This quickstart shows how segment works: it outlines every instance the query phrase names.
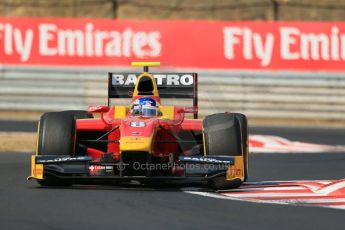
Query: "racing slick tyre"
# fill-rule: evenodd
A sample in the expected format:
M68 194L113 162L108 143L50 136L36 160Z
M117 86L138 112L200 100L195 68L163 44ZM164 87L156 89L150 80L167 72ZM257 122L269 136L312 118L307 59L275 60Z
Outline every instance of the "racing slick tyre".
M41 116L38 128L37 153L37 155L73 155L75 150L75 136L76 131L75 126L75 119L73 114L62 112L48 112ZM53 177L45 176L44 180L37 180L40 185L47 186L65 186L70 184L68 182L59 180Z
M206 155L217 156L221 155L225 156L244 156L244 178L246 181L248 170L248 133L247 120L245 115L237 113L219 113L207 116L203 121L204 136ZM226 181L226 175L213 178L208 181L210 187L217 189L223 189L239 187L241 184L241 180Z

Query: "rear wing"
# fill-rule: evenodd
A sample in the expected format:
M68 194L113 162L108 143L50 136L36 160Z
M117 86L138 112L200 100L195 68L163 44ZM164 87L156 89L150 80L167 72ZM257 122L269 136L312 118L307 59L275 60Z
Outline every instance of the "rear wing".
M158 91L160 98L172 98L189 99L193 99L193 107L197 109L195 109L194 117L195 119L199 116L197 110L198 104L197 73L149 73L155 78ZM108 82L108 105L111 98L131 98L134 90L137 79L141 73L109 73Z

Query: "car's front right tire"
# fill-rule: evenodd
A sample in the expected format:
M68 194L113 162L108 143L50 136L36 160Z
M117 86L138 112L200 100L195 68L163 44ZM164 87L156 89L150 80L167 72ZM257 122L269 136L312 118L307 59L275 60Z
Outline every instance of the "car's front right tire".
M38 127L38 135L36 155L74 155L75 147L76 132L75 121L75 117L73 113L61 112L49 112L43 114L40 119ZM70 185L65 181L63 181L51 176L45 175L42 180L37 180L40 185L45 186L53 186Z

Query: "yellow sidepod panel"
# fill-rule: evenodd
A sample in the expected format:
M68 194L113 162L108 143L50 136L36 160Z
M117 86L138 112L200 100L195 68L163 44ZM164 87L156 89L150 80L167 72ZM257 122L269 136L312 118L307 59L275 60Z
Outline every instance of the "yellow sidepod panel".
M115 106L114 117L116 119L118 119L125 118L127 113L127 107L125 106Z
M174 110L175 112L175 107L173 106L159 106L160 113L161 111L162 113L162 117L163 119L167 119L174 120L175 116L174 118L175 115Z

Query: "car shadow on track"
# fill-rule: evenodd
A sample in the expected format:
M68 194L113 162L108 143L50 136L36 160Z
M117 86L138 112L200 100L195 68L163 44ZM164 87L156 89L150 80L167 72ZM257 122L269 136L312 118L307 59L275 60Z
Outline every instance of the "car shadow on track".
M160 192L164 191L165 192L179 192L185 190L209 191L210 192L215 190L208 188L206 183L198 182L171 182L161 183L141 184L137 182L132 182L130 183L124 183L118 184L110 183L88 184L75 184L71 186L40 186L38 185L30 188L35 189L43 189L76 190L102 190L125 191L142 191L153 192L155 191Z

